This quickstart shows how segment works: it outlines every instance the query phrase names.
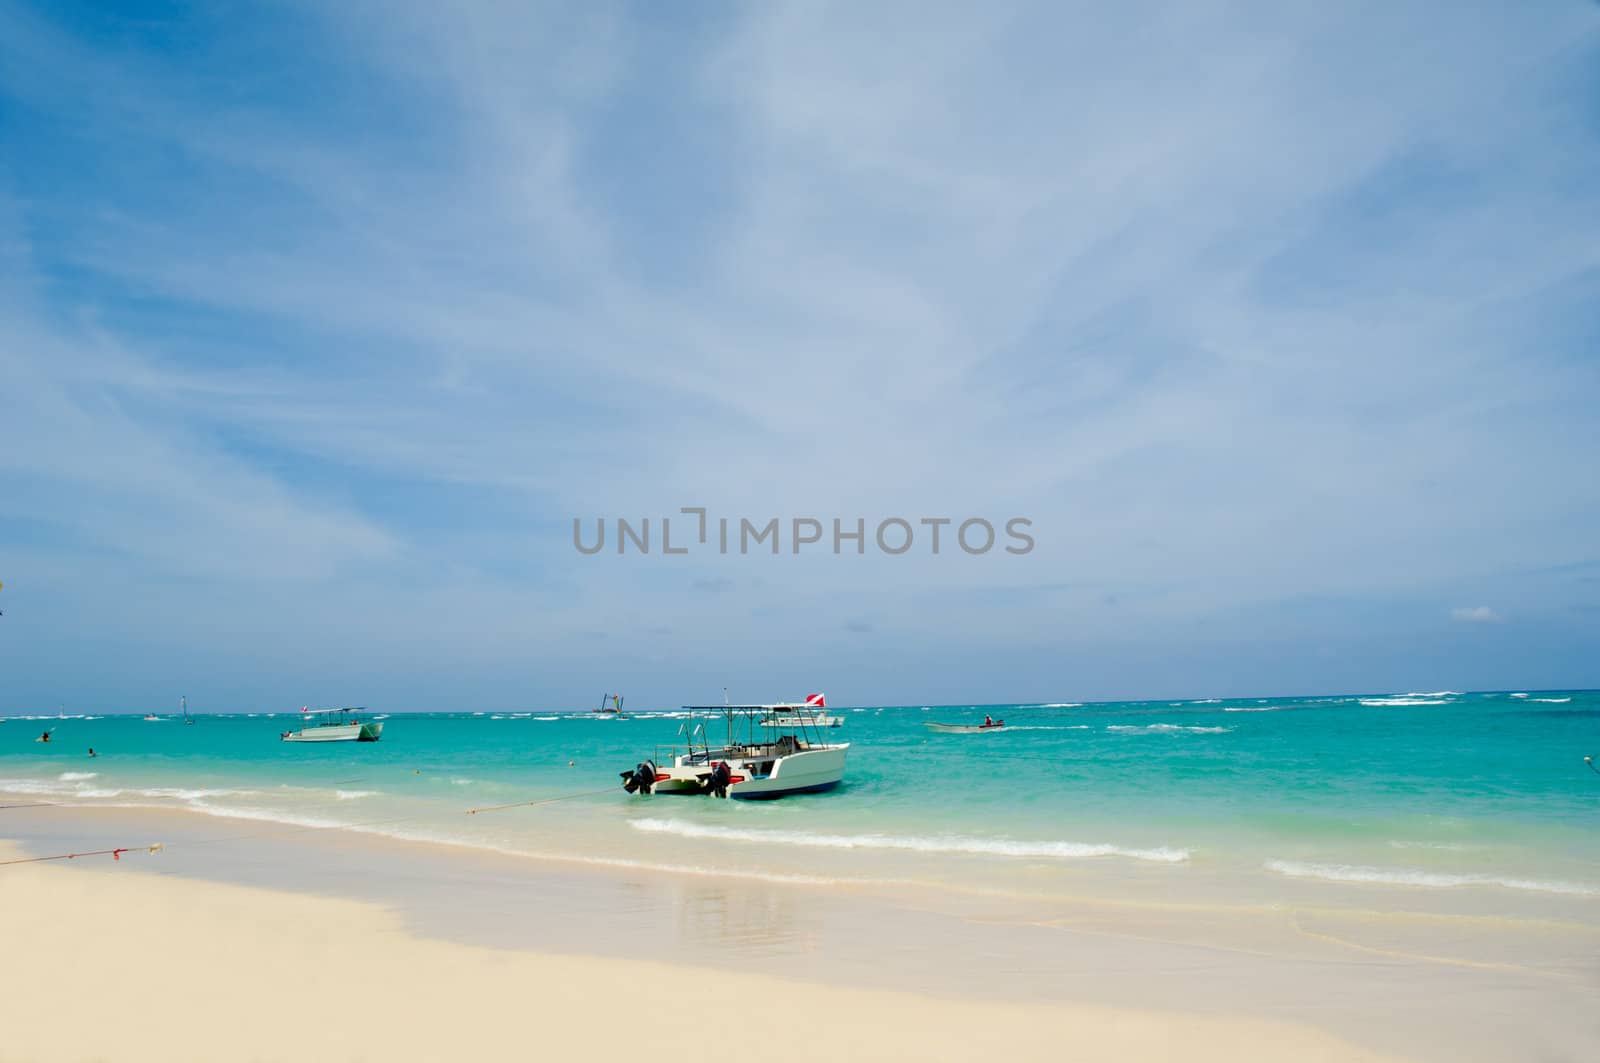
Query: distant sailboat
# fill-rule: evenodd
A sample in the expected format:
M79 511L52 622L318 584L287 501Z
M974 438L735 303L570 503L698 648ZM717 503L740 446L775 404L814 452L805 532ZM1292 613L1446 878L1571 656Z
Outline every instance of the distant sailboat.
M615 694L604 694L599 708L595 710L597 713L618 715L622 714L623 697Z
M186 703L186 696L180 696L180 707L185 725L191 725L196 721L187 714Z

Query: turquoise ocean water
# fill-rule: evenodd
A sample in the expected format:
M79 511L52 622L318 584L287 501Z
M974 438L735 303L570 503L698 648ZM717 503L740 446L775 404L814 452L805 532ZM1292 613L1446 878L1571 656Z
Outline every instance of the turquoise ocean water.
M830 709L847 721L827 736L852 743L844 786L834 792L759 803L624 794L617 775L697 721L681 710L638 711L619 718L581 712L393 713L379 743L287 744L277 738L298 714L199 714L191 727L173 715L11 716L0 724L0 802L188 809L214 816L218 837L297 828L336 827L572 860L797 879L1025 880L1040 889L1070 888L1085 868L1111 868L1181 886L1209 875L1256 883L1322 882L1354 890L1385 885L1427 891L1600 901L1600 776L1583 761L1600 753L1600 691L1467 693L1442 691L1336 697L939 707L905 706ZM949 736L930 733L924 722L977 722L987 712L1011 725L997 735ZM470 814L467 809L554 798L551 803ZM703 720L716 740L721 717Z

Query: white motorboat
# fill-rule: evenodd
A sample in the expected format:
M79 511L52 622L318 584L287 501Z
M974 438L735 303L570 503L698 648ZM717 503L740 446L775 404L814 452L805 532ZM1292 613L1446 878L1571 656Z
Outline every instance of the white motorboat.
M686 712L723 714L727 730L723 746L710 747L703 725L679 729L687 737L687 746L658 747L653 758L639 763L633 770L621 772L624 787L629 793L700 794L741 799L769 799L793 794L823 792L837 787L842 780L849 743L824 742L819 728L790 711L796 706L781 703L756 705L684 706Z
M828 728L841 726L844 722L842 717L828 715L825 711L825 694L809 694L804 704L779 704L772 706L770 715L761 721L763 727L803 726L813 728Z
M824 728L840 727L844 721L842 717L800 709L795 706L776 706L773 715L760 721L761 726L771 728L795 727Z
M284 731L279 735L282 742L378 741L384 726L380 721L363 719L358 715L366 709L357 707L313 711L303 706L301 711L310 722L296 730Z

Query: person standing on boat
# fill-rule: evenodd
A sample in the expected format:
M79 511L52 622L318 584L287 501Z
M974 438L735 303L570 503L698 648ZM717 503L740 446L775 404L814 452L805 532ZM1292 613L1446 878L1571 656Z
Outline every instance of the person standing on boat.
M986 714L982 727L991 727L995 725L990 715Z

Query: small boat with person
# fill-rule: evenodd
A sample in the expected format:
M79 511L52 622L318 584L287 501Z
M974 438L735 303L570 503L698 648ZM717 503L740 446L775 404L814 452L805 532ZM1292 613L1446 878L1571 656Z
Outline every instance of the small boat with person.
M823 792L837 787L842 781L849 743L827 742L820 728L792 712L793 703L683 707L687 712L723 715L727 733L722 746L710 747L704 725L679 725L688 746L657 747L653 757L620 774L628 793L696 794L739 799L769 799L794 794Z
M284 742L379 741L384 726L382 722L363 718L360 714L366 711L364 707L350 707L315 711L303 706L301 712L307 721L300 729L284 731L279 736Z
M1005 724L1003 720L995 720L986 714L983 723L970 725L949 724L929 721L925 724L931 732L944 734L965 734L998 732L1005 729Z

